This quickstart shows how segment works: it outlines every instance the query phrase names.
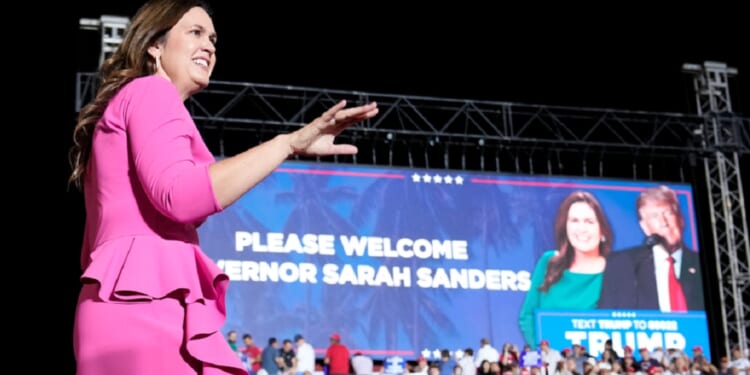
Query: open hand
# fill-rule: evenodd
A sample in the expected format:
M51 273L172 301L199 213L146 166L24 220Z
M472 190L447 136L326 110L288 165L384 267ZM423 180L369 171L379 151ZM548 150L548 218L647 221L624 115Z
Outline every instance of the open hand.
M322 156L338 154L357 154L356 146L349 144L334 144L335 137L347 128L361 121L374 117L378 112L377 103L373 102L365 105L345 109L346 101L342 100L311 122L300 129L290 134L290 143L293 153L303 155Z

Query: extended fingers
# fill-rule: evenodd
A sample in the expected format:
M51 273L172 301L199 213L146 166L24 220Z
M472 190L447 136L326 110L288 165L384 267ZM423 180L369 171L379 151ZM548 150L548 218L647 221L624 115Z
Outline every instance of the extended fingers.
M349 144L333 144L330 150L330 154L348 155L358 154L358 149L356 146Z
M374 116L377 112L377 103L373 102L368 104L356 107L341 110L335 113L333 118L336 124L337 123L354 121L358 121Z
M325 122L329 122L336 119L333 117L346 106L346 100L341 100L335 105L330 108L325 112L323 114L321 117Z

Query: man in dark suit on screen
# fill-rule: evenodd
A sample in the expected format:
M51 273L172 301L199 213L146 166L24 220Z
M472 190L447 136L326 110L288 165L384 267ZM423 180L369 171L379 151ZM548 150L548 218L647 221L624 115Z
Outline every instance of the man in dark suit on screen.
M645 190L637 199L636 206L640 225L646 237L643 245L612 253L607 261L603 277L602 292L598 308L603 309L625 309L658 310L665 312L679 312L691 310L704 310L703 287L699 257L697 252L686 247L682 239L685 221L675 192L665 185Z

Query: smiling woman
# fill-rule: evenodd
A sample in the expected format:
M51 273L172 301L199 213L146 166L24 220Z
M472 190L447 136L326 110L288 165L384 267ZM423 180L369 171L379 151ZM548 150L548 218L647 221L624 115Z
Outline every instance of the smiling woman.
M100 66L101 81L94 99L81 109L73 136L70 182L83 189L86 218L81 258L82 282L74 323L74 347L78 374L140 374L248 374L219 331L225 320L225 294L230 278L200 249L197 228L211 215L222 211L259 183L289 157L297 154L317 156L357 153L354 145L333 143L337 135L349 127L378 113L376 102L349 108L341 100L307 125L217 162L206 146L184 103L187 98L208 86L216 61L216 34L208 4L197 0L150 0L137 11L118 49Z
M194 7L185 13L178 23L165 36L160 38L156 43L148 48L148 52L156 62L156 74L170 80L177 88L181 98L185 100L193 94L208 86L210 77L216 62L216 34L210 17L203 7Z
M557 249L545 252L538 261L532 274L530 287L519 314L519 325L528 345L536 345L538 338L535 332L534 312L538 309L571 309L576 310L596 308L601 293L602 277L606 262L606 257L610 254L613 235L610 225L598 200L590 192L576 191L567 196L560 205L555 220L554 231Z

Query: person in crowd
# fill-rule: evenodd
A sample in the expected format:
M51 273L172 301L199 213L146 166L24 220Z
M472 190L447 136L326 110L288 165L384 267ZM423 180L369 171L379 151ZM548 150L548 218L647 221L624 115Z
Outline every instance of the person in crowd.
M458 365L454 358L450 355L450 351L447 349L443 349L440 351L440 355L441 355L439 364L440 366L440 375L453 375L454 367Z
M557 363L563 360L563 358L561 354L558 350L551 347L548 340L545 339L540 341L539 348L541 353L542 365L541 374L545 375L549 375L556 369Z
M361 352L355 352L351 359L351 365L355 375L373 375L374 363L372 357L365 355Z
M663 363L665 355L663 348L660 346L656 346L651 352L650 354L652 358L656 359L658 362L662 364L662 368L663 366L664 368Z
M738 373L737 369L736 369L729 367L729 360L726 356L722 356L720 360L720 364L718 370L718 375L738 375Z
M585 351L585 347L579 344L575 344L571 347L573 348L572 353L570 357L575 362L576 366L574 370L579 375L583 374L583 364L587 361L589 357Z
M561 360L557 362L557 363L551 371L551 375L566 375L566 362L565 360Z
M233 352L239 352L238 342L238 335L236 331L232 330L231 330L227 332L226 338L227 342Z
M490 373L491 362L490 361L485 359L480 364L478 368L477 366L477 371L476 375L489 375Z
M500 356L499 361L503 371L507 371L515 366L519 363L519 355L517 346L506 342L503 346L500 352Z
M612 371L612 366L616 361L612 356L611 351L603 351L597 363L597 367L598 367L600 371L604 369Z
M472 348L467 347L463 350L463 354L459 359L457 356L457 362L462 368L462 375L475 375L477 368L474 361L474 353Z
M461 351L457 351L456 356L456 363L462 367L461 374L464 375L476 375L477 367L474 363L474 349L470 348L465 348L461 354Z
M627 345L623 348L623 356L614 362L618 362L622 365L623 365L626 359L630 359L631 363L635 363L633 349L631 346ZM612 351L616 354L618 353L612 349ZM623 367L623 372L624 370L624 365Z
M597 362L596 362L595 358L591 357L584 364L584 370L583 375L594 375L598 373L598 369L596 365Z
M292 343L290 339L284 339L280 351L280 357L282 358L281 371L285 374L292 375L296 374L297 370L297 361L296 354L293 347Z
M412 369L411 373L416 374L420 374L427 375L428 370L429 366L426 358L422 356L420 356L417 360L416 366Z
M499 362L497 361L493 361L495 362L490 362L490 374L495 375L499 375L502 373L502 369Z
M248 371L250 375L256 375L261 366L261 349L254 344L254 340L251 334L244 334L243 337L244 348L241 350L245 358L245 366Z
M632 368L636 370L633 371L639 370L639 366L636 362L634 357L632 356L624 356L621 362L623 369L626 373L628 368Z
M278 341L275 337L270 337L268 341L268 345L264 348L261 354L261 369L268 375L278 375L284 367L283 360L281 356L279 348Z
M739 345L732 347L731 353L732 359L730 363L729 362L729 367L737 370L738 375L750 375L750 359L748 361L747 350L743 351Z
M554 221L554 236L556 249L547 251L539 258L532 274L531 284L520 310L518 322L523 335L527 343L537 343L537 333L535 329L535 312L539 309L595 309L598 303L602 284L602 277L613 240L613 234L608 220L600 203L590 192L576 191L567 196L560 205Z
M618 361L616 361L612 363L610 373L613 374L617 374L619 375L623 373L622 367L620 362Z
M605 342L604 347L604 352L609 352L609 357L613 362L616 361L621 361L617 352L614 348L611 339L607 339ZM629 350L632 354L632 350L633 349L628 346L627 345L624 349L624 354L627 354Z
M565 370L564 374L567 375L582 375L583 367L583 362L585 362L585 360L581 363L580 367L580 371L579 372L578 365L576 358L571 356L565 360Z
M692 362L691 369L693 374L708 375L718 375L718 368L708 361L707 357L701 356L696 358Z
M680 207L676 192L667 186L662 185L644 190L636 200L636 210L640 226L645 237L642 245L614 252L602 279L602 293L598 308L603 309L632 309L659 310L663 312L680 312L705 309L700 261L697 251L688 248L683 240L683 232L685 228L685 218Z
M668 362L672 363L675 359L679 358L683 358L683 356L686 360L687 358L682 350L672 347L666 349L666 355L662 363Z
M497 349L495 349L487 338L481 338L480 341L480 346L477 352L476 356L474 360L475 367L479 367L482 361L486 360L490 362L490 363L499 361L500 355Z
M657 366L661 367L661 363L654 358L651 358L651 354L646 347L639 349L639 353L641 356L641 360L636 363L641 370L641 372L648 372L648 369L653 368L651 367Z
M202 251L196 230L208 217L226 209L289 158L296 155L320 156L356 154L355 145L333 143L338 135L347 128L378 113L376 102L348 108L346 101L339 101L307 124L237 154L216 161L201 136L184 101L207 87L217 60L217 33L208 4L198 0L149 0L136 11L118 47L101 65L95 97L80 110L73 132L70 183L82 190L86 215L81 252L82 284L75 313L73 343L78 375L99 374L115 375L124 374L247 374L238 354L227 345L220 331L226 319L225 297L230 278Z
M301 334L297 334L294 338L295 343L296 347L296 354L297 372L303 372L307 371L314 372L315 370L315 361L316 359L314 349L311 344L307 342Z
M351 370L350 361L350 355L348 347L341 343L341 336L337 333L335 333L330 336L330 343L325 355L324 362L328 367L328 375L349 375Z
M675 356L671 356L672 360L669 366L670 373L673 375L691 375L690 365L686 356L680 355Z

